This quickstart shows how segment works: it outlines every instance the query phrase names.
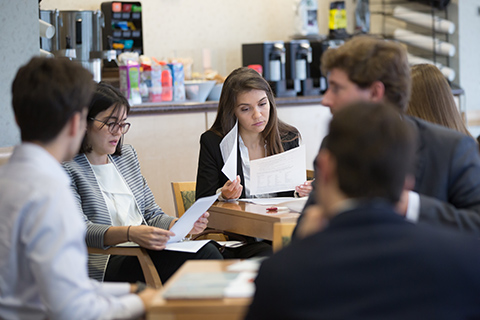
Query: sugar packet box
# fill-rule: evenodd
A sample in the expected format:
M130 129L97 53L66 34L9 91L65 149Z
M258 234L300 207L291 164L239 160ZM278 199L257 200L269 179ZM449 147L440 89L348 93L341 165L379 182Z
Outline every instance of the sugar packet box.
M168 65L170 69L172 74L173 92L173 101L185 101L186 98L185 93L185 77L183 64L178 62L173 62L175 63L169 63Z
M119 66L119 74L120 90L127 99L131 105L140 104L142 103L139 84L140 82L140 68L139 64L134 62L129 61L126 65Z

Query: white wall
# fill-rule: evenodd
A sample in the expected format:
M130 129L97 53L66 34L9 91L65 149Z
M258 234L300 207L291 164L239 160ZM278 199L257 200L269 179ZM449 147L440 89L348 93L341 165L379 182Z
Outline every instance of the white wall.
M5 0L0 0L0 24L2 27L0 34L0 84L0 122L0 147L12 146L16 144L20 141L20 137L18 128L15 123L11 103L11 84L19 67L24 64L34 55L39 52L39 43L38 2L33 0L17 0L13 1Z
M480 23L480 15L479 11L480 5L480 0L452 0L453 4L458 4L458 18L458 48L459 74L457 78L460 85L465 91L464 100L468 118L468 111L476 110L480 110L480 43L479 39ZM473 127L468 128L474 137L480 136L480 127Z

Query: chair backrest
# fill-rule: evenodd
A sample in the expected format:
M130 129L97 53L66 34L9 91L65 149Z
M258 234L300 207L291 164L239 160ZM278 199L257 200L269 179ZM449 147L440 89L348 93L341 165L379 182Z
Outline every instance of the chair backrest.
M307 168L306 172L307 180L313 180L315 178L315 174L314 170L308 170Z
M278 222L274 224L273 240L272 242L273 252L276 252L290 243L293 231L295 229L296 223L284 223Z
M181 217L190 206L195 202L195 198L196 182L194 181L187 182L171 182L173 192L175 205L176 209L176 216Z
M4 148L0 148L0 166L6 164L8 161L13 151L13 147L2 147Z

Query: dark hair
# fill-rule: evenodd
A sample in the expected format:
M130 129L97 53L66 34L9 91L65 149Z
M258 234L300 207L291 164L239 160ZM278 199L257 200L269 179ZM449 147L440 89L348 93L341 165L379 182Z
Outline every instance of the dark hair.
M96 85L94 93L90 103L87 118L87 126L91 126L97 115L113 106L115 107L110 115L109 120L120 108L125 108L128 116L130 110L130 106L128 101L119 90L109 84L104 82L101 82ZM79 153L88 153L92 151L92 147L88 145L88 133L86 133L82 142ZM121 151L123 143L123 134L117 145L114 155L121 155ZM103 123L102 128L106 125Z
M92 74L79 64L64 58L46 58L34 57L25 65L20 68L17 73L12 85L12 104L16 119L20 129L22 141L39 141L47 144L57 137L68 121L75 113L80 112L87 107L91 97L94 83Z
M402 120L397 108L384 103L357 102L342 109L334 116L330 124L330 130L324 145L326 149L330 151L336 160L337 165L336 170L340 190L350 198L383 198L393 203L398 202L404 185L406 173L413 173L413 164L415 145L414 135L406 122Z
M270 106L269 120L262 134L267 143L267 154L271 155L283 152L282 140L288 136L288 140L283 140L284 142L294 140L301 135L295 127L289 125L278 119L274 96L271 88L267 81L255 70L245 67L235 69L226 79L221 94L218 106L216 119L210 130L223 138L233 127L237 119L235 115L235 111L239 94L253 90L261 90L266 93ZM287 135L291 131L296 135Z
M419 64L411 67L412 81L412 91L406 114L456 130L465 134L471 136L463 120L455 102L450 86L441 71L435 65L427 64Z
M322 71L326 74L333 69L339 69L343 71L348 75L349 79L362 89L368 88L376 81L382 82L385 88L385 100L402 111L406 111L410 93L411 79L406 49L396 42L383 40L370 36L356 36L338 48L327 50L322 56L321 63Z

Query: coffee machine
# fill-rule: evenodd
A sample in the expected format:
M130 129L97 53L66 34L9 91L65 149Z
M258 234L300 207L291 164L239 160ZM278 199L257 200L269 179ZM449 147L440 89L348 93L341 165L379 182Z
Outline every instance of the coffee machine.
M242 50L243 66L253 65L258 64L262 66L264 78L268 81L276 97L289 97L296 96L296 92L292 89L287 89L285 67L285 46L283 41L274 41L270 42L266 42L253 44L242 44Z
M86 10L76 11L40 10L40 19L52 24L55 28L55 34L51 39L41 38L40 43L41 49L51 52L56 56L65 56L80 63L93 74L95 82L101 81L101 72L103 59L112 60L116 59L116 54L115 50L102 51L102 30L105 25L103 14L100 10L90 11Z
M336 48L343 44L344 44L344 40L338 39L327 39L329 40L317 41L311 41L310 45L312 49L312 62L310 66L311 76L313 83L314 87L319 88L321 93L324 93L327 89L327 76L321 72L321 59L323 52L330 48Z
M297 94L305 96L318 95L320 94L320 88L315 86L312 78L311 77L311 71L310 66L312 62L312 49L308 40L291 40L285 44L286 50L286 71L287 87L291 88L297 92Z

